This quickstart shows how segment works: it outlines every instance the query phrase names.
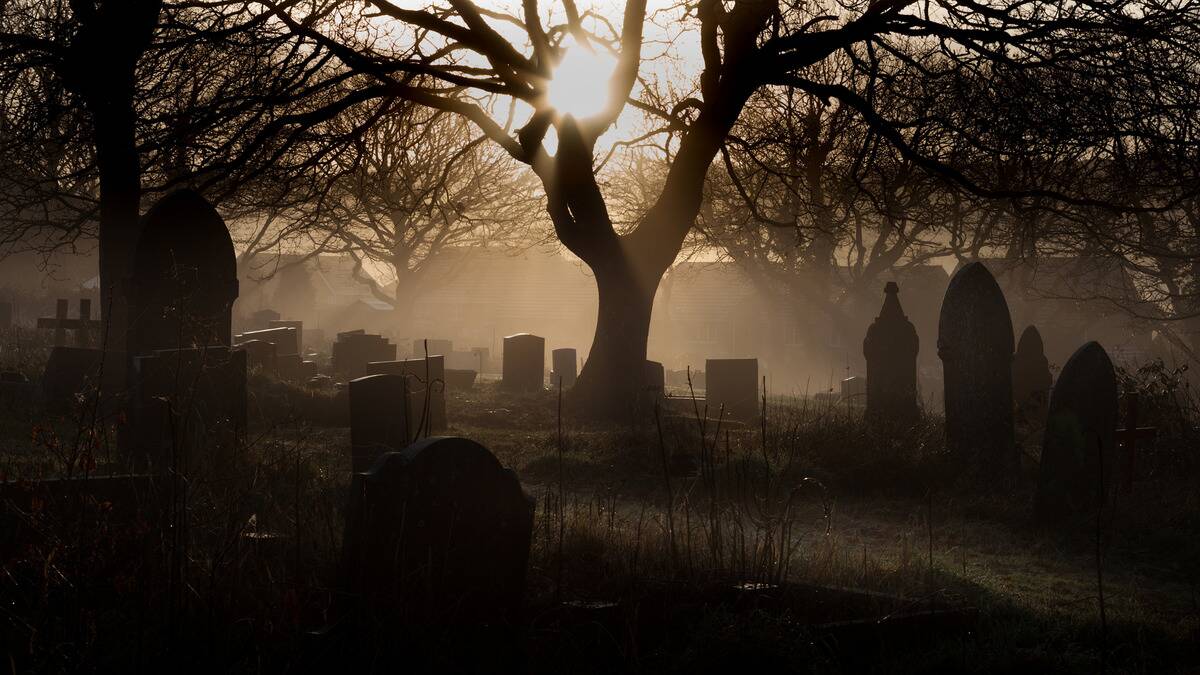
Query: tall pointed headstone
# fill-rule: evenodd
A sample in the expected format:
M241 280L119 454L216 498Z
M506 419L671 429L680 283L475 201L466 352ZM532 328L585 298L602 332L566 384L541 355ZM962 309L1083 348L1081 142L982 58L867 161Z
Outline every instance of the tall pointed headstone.
M1034 434L1045 426L1050 392L1053 381L1040 333L1035 326L1030 325L1022 332L1013 361L1013 384L1014 404L1018 432L1023 436Z
M1117 482L1114 473L1115 435L1118 413L1117 381L1112 361L1098 342L1089 342L1077 350L1065 365L1052 392L1043 443L1035 505L1035 515L1042 523L1053 523L1073 515L1095 513Z
M1010 480L1015 473L1016 459L1012 397L1013 330L1009 310L1002 291L989 270L982 263L974 262L963 267L952 278L945 295L939 319L938 354L943 363L947 451L973 462L976 473L1004 481Z
M885 287L885 299L879 315L869 328L863 342L863 352L867 365L867 390L866 417L871 423L904 426L910 426L918 421L919 413L916 373L916 361L919 350L919 339L915 328L904 313L898 297L899 289L895 282L888 282Z

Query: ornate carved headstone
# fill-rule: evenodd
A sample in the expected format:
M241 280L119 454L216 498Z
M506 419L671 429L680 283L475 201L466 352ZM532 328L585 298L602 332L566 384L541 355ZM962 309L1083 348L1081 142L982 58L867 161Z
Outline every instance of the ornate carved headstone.
M505 336L504 342L502 386L507 390L526 392L541 391L544 387L544 362L545 338L527 333Z
M400 374L375 374L352 380L349 384L349 397L351 440L351 465L353 473L367 471L382 454L403 449L411 441L409 418L409 412L403 403L408 397L405 377Z
M895 282L888 282L885 287L885 299L879 315L869 328L863 342L863 352L867 366L867 384L866 419L872 423L911 426L919 420L919 411L916 375L916 361L919 350L919 339L915 328L904 313L898 297L899 288Z
M1035 326L1030 325L1022 332L1013 361L1013 388L1016 423L1022 437L1035 433L1044 427L1048 410L1050 392L1053 380L1045 354L1041 335Z
M1013 335L1010 313L1002 291L992 275L982 263L974 262L963 267L952 278L944 298L939 321L938 354L943 363L947 450L958 456L970 459L981 476L990 476L992 480L1007 481L1014 477L1016 466L1012 402L1012 373Z
M1118 415L1117 381L1112 363L1104 349L1096 342L1089 342L1078 349L1066 363L1052 392L1043 443L1034 513L1040 522L1052 523L1076 514L1093 514L1118 482L1115 473L1115 432Z
M706 398L709 416L718 417L723 406L725 418L748 423L758 419L761 404L758 399L758 362L756 358L748 359L708 359L705 366L706 380Z
M196 192L184 189L166 195L145 214L135 256L130 286L132 307L129 343L132 357L162 350L231 344L231 311L238 294L236 256L228 228L212 205Z
M486 448L468 439L439 437L421 440L402 451L382 455L368 472L354 476L344 538L342 573L344 585L387 622L433 624L477 623L503 619L520 609L533 527L534 502L524 492L516 475L503 467Z
M577 351L572 348L561 348L552 350L552 368L551 385L554 390L559 386L560 382L563 389L568 389L574 386L577 376Z

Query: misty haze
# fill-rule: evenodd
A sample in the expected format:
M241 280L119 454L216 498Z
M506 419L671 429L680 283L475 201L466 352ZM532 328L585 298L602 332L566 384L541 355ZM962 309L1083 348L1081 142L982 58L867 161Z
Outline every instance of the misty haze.
M1200 188L1200 6L1191 3L850 0L521 0L16 0L0 5L0 608L0 673L487 673L1190 673L1200 668Z

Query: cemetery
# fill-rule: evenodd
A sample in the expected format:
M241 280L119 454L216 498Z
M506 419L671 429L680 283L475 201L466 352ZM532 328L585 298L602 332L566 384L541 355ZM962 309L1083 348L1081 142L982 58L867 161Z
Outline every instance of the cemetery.
M1196 197L1200 15L1188 6L1117 3L787 3L734 0L656 4L400 2L17 1L0 5L0 159L0 673L1200 673L1200 201Z

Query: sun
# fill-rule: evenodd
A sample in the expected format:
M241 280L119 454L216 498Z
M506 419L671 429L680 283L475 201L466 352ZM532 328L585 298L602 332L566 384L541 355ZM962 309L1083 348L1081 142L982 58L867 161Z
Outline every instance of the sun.
M612 77L616 63L615 58L605 52L598 51L568 41L562 59L556 67L548 86L547 100L559 113L581 119L591 117L602 112L608 104Z

